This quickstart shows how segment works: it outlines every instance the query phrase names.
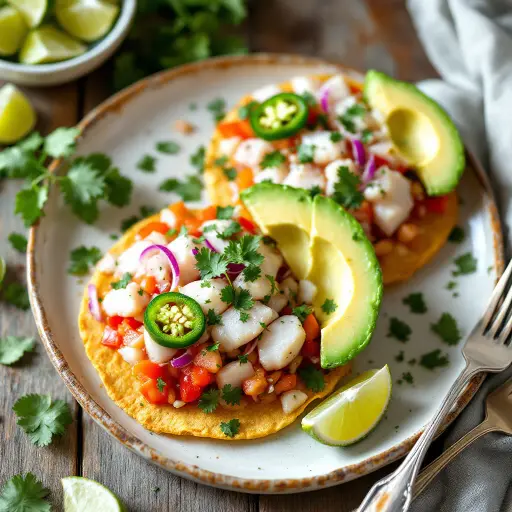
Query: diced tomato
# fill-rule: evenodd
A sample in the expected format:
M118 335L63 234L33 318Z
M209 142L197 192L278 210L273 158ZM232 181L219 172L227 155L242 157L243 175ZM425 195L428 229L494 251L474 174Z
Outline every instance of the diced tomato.
M187 228L188 232L189 235L193 237L199 237L201 234L200 227L202 223L198 218L194 217L189 217L183 220L183 225Z
M251 169L247 167L245 167L238 171L236 179L236 183L239 190L243 190L250 187L254 184L253 173Z
M292 310L291 306L288 305L284 307L281 312L282 315L290 315L292 314Z
M242 216L238 218L238 221L242 228L247 231L253 235L257 233L257 228L255 224L253 222L246 218Z
M362 91L362 87L358 84L354 83L350 82L352 83L349 83L349 89L351 94L353 95L361 92Z
M377 169L382 166L386 166L391 167L389 161L382 157L383 156L377 155L375 154L374 156L376 168Z
M143 360L134 365L132 371L135 376L139 377L145 377L156 380L156 379L161 378L165 380L168 376L167 369L165 366L161 366L149 360Z
M207 221L216 219L216 210L217 210L216 206L209 206L197 212L197 217L200 222L202 223Z
M113 329L116 330L122 322L123 322L124 318L120 316L111 316L113 317L108 317L107 322L108 326Z
M166 223L160 222L151 222L142 228L138 233L141 238L145 238L153 232L157 232L162 234L166 234L170 228Z
M445 195L446 196L431 197L427 198L424 203L427 209L427 211L440 214L445 212L449 198L449 196Z
M157 286L156 280L154 276L144 276L140 281L140 286L142 290L146 293L150 295L154 294L156 290L156 284Z
M156 379L150 379L140 385L140 390L143 395L150 403L155 404L163 404L168 403L169 391L167 382L162 388L161 392L158 387L158 383Z
M183 201L179 201L169 206L169 208L173 213L178 220L181 220L189 216L190 216L190 212Z
M250 120L238 120L240 121L228 122L223 122L218 124L217 127L222 137L226 138L235 137L239 137L243 139L254 137L254 133L249 121Z
M303 327L306 333L306 340L314 340L320 336L320 327L316 318L314 314L310 313L306 318L303 323Z
M143 324L135 319L133 318L124 318L123 322L119 325L117 330L118 332L121 336L125 336L128 331L135 330L139 329Z
M128 317L124 319L124 321L130 328L135 330L142 326L144 324L143 323L131 317Z
M190 375L192 384L199 387L204 387L210 384L213 379L213 375L208 372L205 368L193 364L186 367L183 373Z
M188 403L197 400L200 396L202 392L202 388L199 386L193 383L192 376L191 374L182 373L180 377L180 396L181 400Z
M306 339L306 340L301 350L301 354L306 357L310 358L314 357L318 357L320 354L320 343L317 341L310 339Z
M129 329L128 330L124 332L123 339L123 344L126 345L131 345L135 340L139 339L142 335L141 333L135 330Z
M103 337L101 343L106 346L117 349L121 347L122 343L122 338L117 331L113 329L107 325L104 330Z
M319 114L318 110L310 108L308 114L307 124L308 126L315 125Z

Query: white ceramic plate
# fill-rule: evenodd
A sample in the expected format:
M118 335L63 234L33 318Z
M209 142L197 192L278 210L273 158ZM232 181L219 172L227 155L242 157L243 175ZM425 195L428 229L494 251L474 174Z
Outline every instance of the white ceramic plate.
M406 283L386 289L378 326L370 346L355 360L355 372L390 364L394 384L393 398L385 418L374 432L359 444L341 449L321 445L301 431L299 421L281 432L262 440L235 442L155 435L145 430L110 401L84 351L77 327L77 316L84 283L66 273L70 251L80 245L97 245L106 251L112 243L109 234L119 232L120 221L137 212L141 204L160 208L178 198L156 191L164 178L183 176L191 171L189 156L201 144L207 144L214 125L206 106L212 99L222 96L230 107L243 95L264 84L282 81L294 76L335 70L334 65L299 57L261 55L208 61L165 73L142 82L110 99L87 117L79 144L79 153L102 152L109 154L122 172L134 180L135 188L132 206L121 210L106 206L97 225L88 226L76 220L53 191L50 195L46 215L31 233L28 261L32 305L41 336L53 362L75 397L98 422L128 447L180 475L221 487L256 492L296 492L336 484L369 472L402 456L410 447L418 433L429 419L463 364L460 348L447 346L430 330L430 324L437 321L443 312L450 312L457 320L463 334L467 334L484 307L497 272L501 272L501 237L494 204L479 173L473 169L467 170L459 190L462 199L460 223L468 236L462 244L448 243L433 261ZM456 278L458 297L445 288L452 276L454 258L470 250L478 260L478 272ZM406 362L438 348L448 354L451 362L447 368L430 371ZM403 343L387 336L390 317L396 317L408 323L413 331L410 341ZM422 315L411 315L401 300L411 292L423 292L429 311ZM158 156L157 174L144 174L136 169L136 162L145 152ZM183 150L176 156L156 154L155 142L169 139L178 141ZM193 135L185 136L172 131L176 119L187 119L199 128ZM469 387L452 414L452 420L477 390L477 380ZM403 373L411 371L415 384L397 384ZM402 349L404 353L404 362L394 360ZM189 108L191 103L197 104L197 111Z

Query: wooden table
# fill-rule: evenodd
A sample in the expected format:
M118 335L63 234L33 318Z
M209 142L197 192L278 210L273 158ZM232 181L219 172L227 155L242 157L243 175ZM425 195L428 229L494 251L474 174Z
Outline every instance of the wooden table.
M72 397L47 358L42 346L38 346L35 352L24 357L23 362L12 367L0 366L0 485L14 474L31 471L51 490L52 510L59 510L62 497L60 478L70 475L81 475L100 481L116 492L132 511L148 512L161 511L199 512L208 511L264 512L279 511L348 511L357 505L370 485L389 468L347 484L323 491L287 496L261 496L222 491L176 477L134 455L116 442L84 413ZM410 19L401 0L256 0L250 4L250 13L245 27L249 48L253 51L265 51L299 53L327 58L361 69L375 67L405 80L416 80L435 75L416 36ZM47 89L26 89L40 116L40 130L48 131L60 126L72 126L108 95L107 72L103 69L75 83ZM65 398L71 405L75 420L65 435L46 448L35 448L17 425L11 409L17 398L28 393L49 393L55 398ZM21 221L13 216L13 198L17 185L9 182L0 191L0 254L5 255L11 270L24 274L24 257L7 246L7 235L13 231L24 232ZM37 335L31 314L0 304L0 335Z

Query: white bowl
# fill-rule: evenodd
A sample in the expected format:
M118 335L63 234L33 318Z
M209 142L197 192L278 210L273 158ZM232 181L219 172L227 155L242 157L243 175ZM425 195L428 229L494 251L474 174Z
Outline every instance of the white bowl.
M21 64L0 59L0 79L21 85L44 86L56 85L75 80L92 71L98 67L111 56L120 45L126 36L134 16L136 8L136 0L123 0L120 14L110 32L97 44L80 56L60 62L37 65Z

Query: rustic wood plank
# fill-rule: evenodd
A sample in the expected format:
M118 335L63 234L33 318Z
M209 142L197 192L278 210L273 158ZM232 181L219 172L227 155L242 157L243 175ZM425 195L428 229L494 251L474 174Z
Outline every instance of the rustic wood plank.
M14 402L20 397L29 393L49 393L54 398L65 399L71 406L76 421L78 410L78 406L57 374L46 355L43 347L39 342L34 353L26 355L20 362L9 367L0 365L0 379L2 391L0 395L0 461L0 485L15 474L33 472L51 491L51 500L54 505L54 510L58 511L62 502L60 478L75 474L77 469L76 449L77 445L77 421L68 428L66 434L46 448L35 448L21 429L16 426L15 415L11 412ZM24 89L39 113L38 129L45 133L59 126L70 126L76 123L77 111L77 87L72 84L66 86L50 89ZM8 279L17 279L24 283L25 276L25 256L10 249L7 239L8 234L13 231L22 233L26 231L20 219L14 217L14 196L19 187L19 183L0 183L0 254L6 258L8 265ZM0 302L0 337L8 335L38 336L31 311L24 312Z

